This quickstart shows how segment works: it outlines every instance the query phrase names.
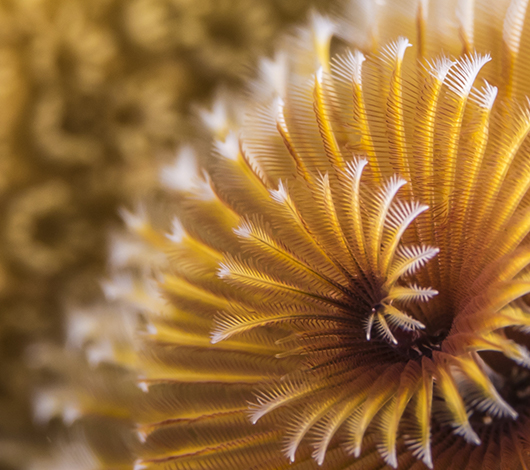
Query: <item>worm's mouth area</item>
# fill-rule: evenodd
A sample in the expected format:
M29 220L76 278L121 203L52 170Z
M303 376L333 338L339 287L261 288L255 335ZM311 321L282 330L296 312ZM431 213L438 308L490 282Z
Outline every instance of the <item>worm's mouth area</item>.
M432 333L427 330L418 330L408 331L398 330L394 333L398 342L395 348L399 355L410 360L420 360L424 357L431 359L434 351L440 351L444 340L448 334L448 330L442 329Z

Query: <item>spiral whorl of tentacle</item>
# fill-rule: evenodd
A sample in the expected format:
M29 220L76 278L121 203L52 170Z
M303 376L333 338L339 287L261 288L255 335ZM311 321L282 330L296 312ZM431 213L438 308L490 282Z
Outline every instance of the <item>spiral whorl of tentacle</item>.
M152 244L167 252L169 260L160 282L168 308L146 314L148 327L137 353L145 396L137 422L142 442L138 467L151 470L216 468L266 470L319 468L372 470L385 464L397 468L477 469L476 462L488 461L492 468L527 468L530 438L529 377L530 309L523 297L530 292L529 268L530 198L530 102L520 98L530 91L522 63L524 58L526 1L516 0L460 10L455 18L459 34L448 35L427 8L429 2L389 2L388 11L375 2L363 2L368 22L356 26L372 41L342 50L329 60L334 23L316 16L312 29L300 31L287 55L265 63L265 77L254 90L253 107L239 134L221 115L207 118L218 138L206 175L177 180L178 215L170 238L160 237L145 221L136 229Z

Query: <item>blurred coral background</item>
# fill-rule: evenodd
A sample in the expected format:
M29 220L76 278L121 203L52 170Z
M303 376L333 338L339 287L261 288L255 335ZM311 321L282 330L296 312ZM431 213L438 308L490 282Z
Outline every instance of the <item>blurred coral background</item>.
M63 314L70 305L91 304L100 294L100 280L104 274L109 229L119 226L118 207L133 205L156 188L160 162L172 157L179 143L198 140L197 109L210 103L213 89L238 89L260 56L270 54L279 31L304 19L309 8L328 9L333 2L322 0L0 0L0 191L1 195L0 296L0 470L26 468L32 456L45 451L50 427L61 425L56 422L38 423L31 410L31 400L36 386L54 379L30 368L25 360L27 348L36 342L63 342Z

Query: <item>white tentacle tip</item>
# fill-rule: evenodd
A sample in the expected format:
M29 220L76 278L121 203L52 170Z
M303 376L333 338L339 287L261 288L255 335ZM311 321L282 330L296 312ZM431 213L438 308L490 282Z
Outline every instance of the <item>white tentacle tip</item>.
M137 387L145 393L148 393L149 391L149 383L144 380L141 380L136 383Z
M137 460L134 464L133 470L144 470L148 468L148 465L146 464L141 460Z
M214 345L220 342L225 339L226 336L221 332L218 331L214 331L211 335L210 342L213 346Z
M321 65L317 71L315 76L318 83L321 85L323 81L323 68Z
M386 457L385 458L386 463L393 468L397 469L398 467L398 463L396 454L395 450L392 452L388 453Z

